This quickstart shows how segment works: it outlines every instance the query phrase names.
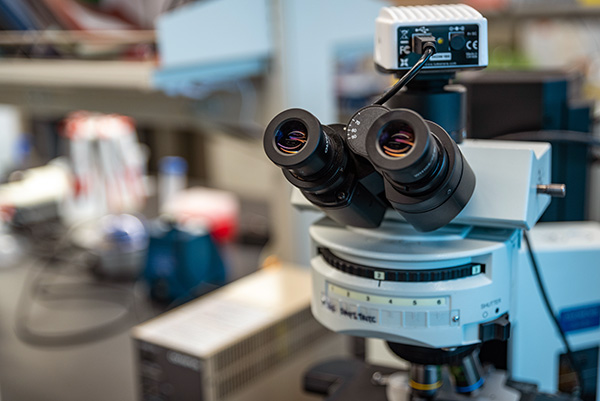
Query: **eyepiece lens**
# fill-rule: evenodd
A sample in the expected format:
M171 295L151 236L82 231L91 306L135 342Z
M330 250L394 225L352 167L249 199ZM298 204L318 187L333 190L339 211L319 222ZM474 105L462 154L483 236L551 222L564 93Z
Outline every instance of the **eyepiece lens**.
M382 128L381 131L378 142L381 150L385 155L395 158L402 158L409 154L413 148L415 143L415 137L414 130L407 123L394 121L389 123Z
M279 151L285 154L296 154L303 148L307 141L307 128L300 120L289 120L282 124L275 134L275 142Z

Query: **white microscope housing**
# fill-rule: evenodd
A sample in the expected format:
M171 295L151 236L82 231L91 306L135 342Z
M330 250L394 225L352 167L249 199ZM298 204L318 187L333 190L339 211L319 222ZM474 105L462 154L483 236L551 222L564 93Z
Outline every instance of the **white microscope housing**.
M485 330L486 323L495 321L510 312L511 278L521 239L521 230L532 228L550 202L550 196L538 192L538 186L550 183L550 145L534 143L466 140L460 148L478 178L476 189L466 208L454 220L452 224L430 233L417 232L394 212L389 212L380 228L370 229L344 227L325 218L311 226L313 283L312 311L317 320L333 331L356 336L381 338L387 341L432 348L450 348L478 343L494 336L497 326ZM295 197L298 206L307 205Z

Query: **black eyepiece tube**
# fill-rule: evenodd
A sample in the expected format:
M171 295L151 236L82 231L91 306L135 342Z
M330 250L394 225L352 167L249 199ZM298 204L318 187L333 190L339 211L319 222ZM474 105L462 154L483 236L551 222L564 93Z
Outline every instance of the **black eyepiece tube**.
M366 137L366 150L370 161L384 177L386 198L394 208L411 224L419 231L432 231L449 223L466 205L472 196L475 186L475 175L452 138L437 124L423 119L420 115L408 109L394 109L378 117L370 127Z
M317 118L307 111L300 109L289 109L276 116L267 127L264 138L264 148L267 155L273 163L299 177L305 179L312 176L318 175L328 168L332 161L335 151L332 147L330 137L323 132L323 128Z
M381 222L387 206L379 196L383 191L383 181L368 163L360 163L348 150L344 141L345 126L341 125L324 126L310 113L301 109L289 109L276 116L267 126L263 140L265 152L272 162L282 168L285 177L293 185L300 189L307 199L322 210L331 218L341 224L367 228L377 227ZM368 189L361 181L368 176Z
M386 176L397 186L399 190L413 193L417 191L421 192L435 186L436 182L432 182L440 179L440 170L447 165L446 156L437 139L432 135L426 122L416 113L407 109L394 109L378 118L371 127L367 136L367 150L372 161L375 165L385 172Z

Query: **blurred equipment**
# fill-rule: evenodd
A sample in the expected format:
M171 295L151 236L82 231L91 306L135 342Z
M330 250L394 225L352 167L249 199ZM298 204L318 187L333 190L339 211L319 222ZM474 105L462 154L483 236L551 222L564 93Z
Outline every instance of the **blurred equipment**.
M110 215L106 216L101 219L101 225L104 241L99 250L100 261L97 273L107 277L137 279L142 270L143 264L147 255L148 243L148 234L143 222L136 216L125 214L119 215Z
M212 237L218 243L229 242L233 240L237 233L238 229L240 214L240 203L237 197L233 193L226 191L201 187L192 187L179 192L171 197L161 208L160 212L182 225L192 225L205 227Z
M575 74L557 71L496 71L484 73L465 74L460 77L460 83L467 88L468 138L490 139L510 135L505 139L516 140L536 140L552 143L552 177L557 182L565 183L569 191L564 198L554 200L540 221L581 221L587 218L590 161L590 144L579 140L575 132L588 133L592 132L592 119L593 103L585 100L581 90L581 83Z
M73 242L80 247L95 256L97 262L94 267L95 273L104 278L123 280L133 280L138 279L145 265L148 247L148 233L143 220L139 217L127 214L107 215L98 220L93 220L79 225L74 228Z
M24 257L24 253L25 247L22 240L11 233L8 228L8 225L3 222L0 215L0 269L12 267L16 267L22 260Z
M557 222L538 224L531 232L530 239L547 289L552 298L554 309L559 321L571 344L574 356L584 376L584 387L581 392L583 400L600 400L600 292L597 287L600 282L600 271L598 264L600 257L600 224L596 222ZM577 375L570 365L561 339L546 316L531 266L526 244L522 245L519 255L519 268L513 270L514 278L514 306L511 318L515 321L508 346L508 367L514 379L537 383L543 391L551 392L558 390L565 393L571 393L577 384ZM543 333L543 335L532 335L532 333Z
M133 18L115 7L111 7L111 1L51 0L46 1L30 0L0 0L0 48L4 57L23 58L92 58L96 59L119 56L131 58L142 52L148 53L153 51L151 45L154 41L154 33L150 31L138 31L139 27L148 26L148 20L156 18L160 6L156 0L139 0L137 11L144 13L145 21ZM118 2L123 8L128 8L134 0Z
M316 322L310 312L310 271L290 266L264 269L224 287L205 297L134 328L132 333L139 353L140 399L173 399L181 401L245 401L314 400L313 396L302 394L300 379L303 372L319 358L344 355L345 341L338 335L329 332Z
M68 139L69 153L74 182L74 194L65 210L67 222L100 217L108 213L116 213L137 211L144 205L146 192L143 180L146 170L145 165L146 161L137 139L134 123L130 118L118 115L105 115L80 111L70 114L64 122L64 136Z
M19 167L19 151L18 147L19 139L22 133L21 122L21 116L18 109L12 106L4 105L0 105L0 125L2 134L0 136L0 183L3 182L7 174L15 167Z
M137 318L136 295L130 284L122 285L100 281L90 273L91 264L89 253L76 245L71 238L79 233L54 221L24 227L29 244L29 252L36 257L37 263L29 263L22 267L27 271L22 290L20 292L14 316L14 331L19 340L30 345L45 347L70 347L102 340L127 330Z
M20 179L15 181L0 185L0 217L17 225L35 224L58 218L65 200L69 198L72 192L72 181L71 172L64 159L56 159L45 166L30 169L20 172Z
M273 46L270 33L269 15L271 11L267 0L227 0L216 2L198 2L162 15L157 21L157 43L161 56L161 65L156 78L156 83L160 88L172 86L170 78L183 76L197 81L234 79L260 72L266 65ZM213 39L219 37L218 42Z
M159 219L150 224L150 239L146 264L143 277L150 288L150 295L156 301L174 305L183 303L213 290L224 284L226 276L224 264L217 248L210 234L203 226L178 224Z

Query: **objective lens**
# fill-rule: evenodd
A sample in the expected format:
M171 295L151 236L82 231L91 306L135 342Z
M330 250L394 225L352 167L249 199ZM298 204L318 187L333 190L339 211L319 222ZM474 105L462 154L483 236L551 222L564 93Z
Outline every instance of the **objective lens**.
M395 158L401 158L406 156L413 148L415 144L415 137L413 129L409 125L402 122L391 122L383 128L379 138L379 146L385 155Z
M426 398L432 398L437 392L442 385L441 376L441 367L434 365L424 365L413 363L410 369L410 380L409 385L413 390L414 393L418 396Z
M307 141L307 128L301 121L295 120L291 120L284 123L277 131L275 135L275 142L279 151L280 151L286 154L296 154L303 148Z
M464 357L459 363L454 364L449 368L455 379L456 385L455 387L457 392L463 394L469 394L480 388L484 383L484 378L483 369L480 362L477 351Z

